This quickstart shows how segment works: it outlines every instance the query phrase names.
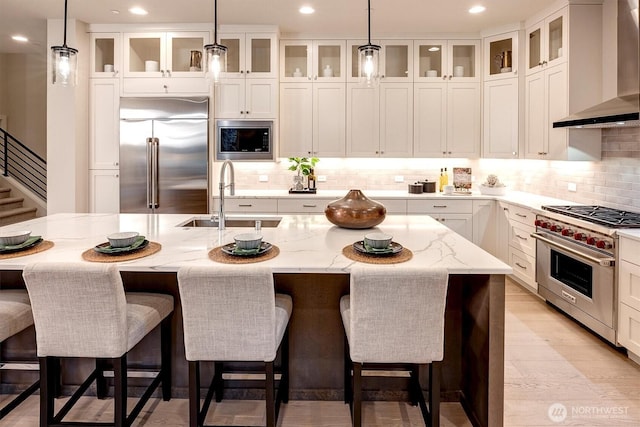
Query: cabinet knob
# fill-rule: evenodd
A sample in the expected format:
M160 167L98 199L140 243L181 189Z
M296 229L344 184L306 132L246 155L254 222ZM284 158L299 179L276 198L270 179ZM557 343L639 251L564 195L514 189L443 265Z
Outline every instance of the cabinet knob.
M514 70L513 73L515 75L517 75L517 70Z
M442 154L445 155L448 153L445 151L443 151Z
M546 65L548 63L545 59L542 63L542 65Z
M313 153L310 151L308 151L308 154L310 155Z
M375 154L379 154L379 151L375 151Z
M385 153L384 151L380 151L380 153L381 155Z
M444 74L442 77L443 80L446 80L447 78L446 74L445 76Z
M310 81L311 80L311 76L308 76L308 80Z
M512 152L513 157L514 156L517 156L517 152L513 151L515 152Z
M119 165L119 162L114 162L114 165L117 166Z
M171 77L171 70L166 70L167 76L170 77Z
M243 113L244 115L244 111L240 111L241 116Z
M119 174L115 174L114 177L118 178L119 176Z
M165 70L160 70L162 77L165 77Z
M448 151L448 154L450 155L453 153L450 151Z
M243 74L244 72L244 70L240 70L240 73Z
M246 115L250 114L250 111L245 111L245 114L248 114Z
M448 80L451 80L452 79L452 75L449 75L448 78Z
M165 92L168 88L168 86L167 85L163 85L163 87L165 90Z
M249 70L247 70L246 73L248 74L252 71Z
M119 72L118 70L114 70L113 75L115 77L117 76Z
M543 64L544 63L540 62L539 61L538 66L542 66Z

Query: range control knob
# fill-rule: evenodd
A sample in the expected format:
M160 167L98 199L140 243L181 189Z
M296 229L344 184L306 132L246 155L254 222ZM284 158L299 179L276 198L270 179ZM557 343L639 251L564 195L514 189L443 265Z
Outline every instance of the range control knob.
M582 241L586 239L586 235L583 233L575 233L574 235L574 239L577 240Z
M543 228L547 229L551 226L550 225L548 222L544 221L542 221L541 226Z
M596 242L596 246L601 249L610 249L612 248L612 244L611 243L604 240L600 240Z
M563 228L561 232L563 236L572 236L574 233L574 231L568 228L565 228L564 230Z
M536 219L534 223L537 227L542 225L543 221L541 220Z
M561 232L563 228L562 225L561 225L556 224L551 226L550 230L556 232Z
M596 245L596 244L598 241L595 237L591 236L586 239L586 243L590 245Z

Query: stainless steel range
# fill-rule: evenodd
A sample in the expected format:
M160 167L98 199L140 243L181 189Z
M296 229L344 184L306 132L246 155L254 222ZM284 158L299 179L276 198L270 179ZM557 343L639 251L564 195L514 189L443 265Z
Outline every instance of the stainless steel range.
M612 343L616 344L617 302L617 279L618 241L616 230L622 228L640 228L640 214L599 206L543 206L545 213L536 215L536 232L531 236L537 239L536 250L537 261L536 272L536 280L538 284L538 293L548 301Z

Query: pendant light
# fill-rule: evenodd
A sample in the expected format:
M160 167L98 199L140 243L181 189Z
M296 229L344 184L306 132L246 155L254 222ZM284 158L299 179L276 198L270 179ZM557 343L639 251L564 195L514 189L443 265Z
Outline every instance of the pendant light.
M52 83L64 86L75 86L77 82L77 56L78 50L67 46L66 42L67 38L67 0L65 0L64 13L64 38L62 46L51 46L52 62Z
M368 43L358 47L359 69L359 73L360 81L365 85L369 87L377 85L379 81L380 73L379 75L380 55L381 46L371 44L371 13L370 0L368 0Z
M209 44L204 46L206 58L206 73L207 77L212 83L216 84L220 82L221 74L222 73L226 72L227 47L217 43L217 0L214 0L214 44Z

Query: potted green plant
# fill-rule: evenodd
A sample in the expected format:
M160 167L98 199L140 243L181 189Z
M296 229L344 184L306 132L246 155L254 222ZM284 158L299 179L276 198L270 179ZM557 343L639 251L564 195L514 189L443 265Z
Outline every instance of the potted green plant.
M304 189L304 176L309 176L311 169L315 168L315 166L319 159L315 157L289 157L288 159L291 164L288 169L289 170L297 172L297 174L294 178L294 185L293 189L299 191Z

